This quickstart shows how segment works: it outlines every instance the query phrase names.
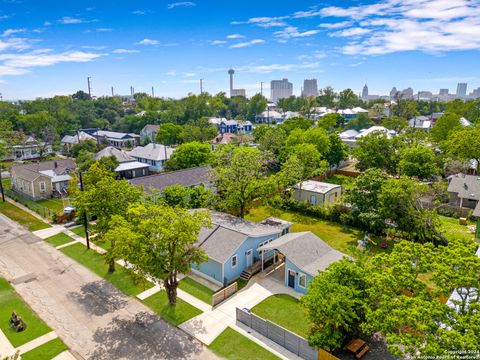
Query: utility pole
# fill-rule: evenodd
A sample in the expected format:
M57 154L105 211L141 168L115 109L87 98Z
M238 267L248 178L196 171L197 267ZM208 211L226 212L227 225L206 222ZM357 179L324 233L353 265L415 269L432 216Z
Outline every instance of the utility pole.
M87 248L90 249L90 244L89 240L88 227L87 213L85 209L84 212L83 216L84 220L84 227L86 236L86 240ZM83 193L84 189L83 184L82 173L83 172L79 171L80 189Z
M114 89L112 85L111 90L111 94L113 98L114 96Z
M2 198L2 201L5 202L5 198L3 186L2 179L2 168L0 165L0 190Z
M263 97L263 83L265 82L261 82L261 94Z
M151 93L152 97L155 97L154 88L154 86L152 86L151 89Z
M90 81L91 77L87 77L88 91L89 96L91 99L91 83Z
M200 79L200 94L203 94L203 79Z

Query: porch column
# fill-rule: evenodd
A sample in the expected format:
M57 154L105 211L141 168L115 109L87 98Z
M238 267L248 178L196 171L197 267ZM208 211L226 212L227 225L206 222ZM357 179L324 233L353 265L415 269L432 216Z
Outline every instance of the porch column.
M262 264L261 269L263 273L264 270L264 251L262 251L262 259L261 260Z

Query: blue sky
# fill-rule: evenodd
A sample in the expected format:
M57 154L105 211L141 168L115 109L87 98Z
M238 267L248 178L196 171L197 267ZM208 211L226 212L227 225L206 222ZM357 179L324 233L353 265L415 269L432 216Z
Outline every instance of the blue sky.
M358 93L366 82L372 95L388 93L392 87L435 91L446 86L453 93L459 81L468 82L468 91L480 86L479 62L480 58L480 0L299 1L272 0L252 1L197 0L176 2L172 0L96 1L0 0L0 91L6 99L22 99L72 93L79 89L86 90L86 77L92 77L93 95L109 95L111 85L118 94L128 94L130 85L137 91L149 91L154 85L156 95L174 97L199 92L199 79L203 77L205 90L214 93L228 90L227 68L232 67L236 70L234 87L246 89L249 97L259 91L262 80L268 96L269 80L287 77L294 85L294 93L299 94L304 78L317 78L320 88L330 84L337 90L349 87Z

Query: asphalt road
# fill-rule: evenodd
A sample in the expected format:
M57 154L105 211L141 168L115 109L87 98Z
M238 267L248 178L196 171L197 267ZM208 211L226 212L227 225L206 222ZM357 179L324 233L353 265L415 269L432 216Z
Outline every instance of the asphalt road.
M21 296L70 348L74 355L80 359L130 359L134 360L149 359L218 359L211 351L179 329L163 321L139 301L125 295L113 286L23 228L0 214L0 275L10 281Z

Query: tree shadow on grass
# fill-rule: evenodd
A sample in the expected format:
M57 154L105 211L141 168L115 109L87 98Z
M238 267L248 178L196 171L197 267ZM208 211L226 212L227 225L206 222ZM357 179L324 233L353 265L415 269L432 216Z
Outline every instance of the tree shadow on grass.
M159 319L158 317L147 312L142 312L137 314L133 319L122 319L116 316L107 327L98 329L94 334L93 338L99 345L92 354L91 359L175 359L188 358L193 354L202 350L203 346L199 343L190 339L188 335Z
M118 292L113 286L104 281L95 281L83 285L78 292L70 292L67 296L74 300L83 306L83 307L89 314L97 316L102 316L108 313L111 313L125 307L128 303L126 297Z

